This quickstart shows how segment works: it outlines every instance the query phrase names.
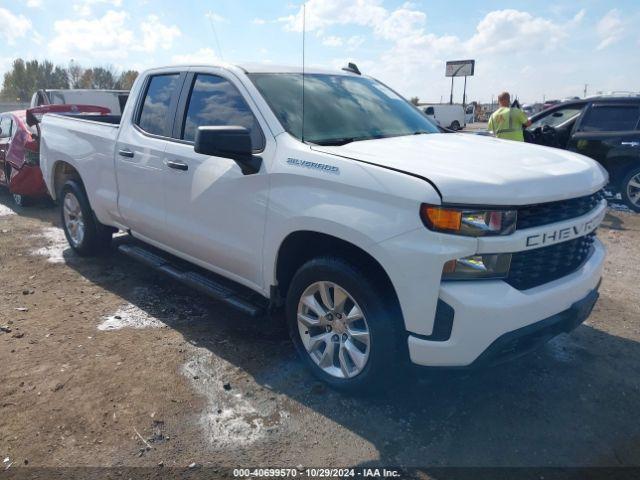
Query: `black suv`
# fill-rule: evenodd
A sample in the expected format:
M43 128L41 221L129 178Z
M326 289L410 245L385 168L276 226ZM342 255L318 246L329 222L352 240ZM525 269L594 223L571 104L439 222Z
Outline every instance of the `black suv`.
M621 194L623 200L632 209L640 212L640 96L618 97L601 96L566 102L554 106L531 117L532 125L525 130L525 141L570 150L590 157L599 162L607 171L610 177L610 189Z

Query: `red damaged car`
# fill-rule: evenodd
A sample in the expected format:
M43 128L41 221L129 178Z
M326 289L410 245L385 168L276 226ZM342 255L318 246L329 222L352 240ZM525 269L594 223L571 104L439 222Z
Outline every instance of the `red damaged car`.
M0 114L0 185L8 188L17 206L25 206L39 198L47 198L48 194L39 165L39 132L37 123L44 113L78 114L89 114L106 115L110 113L109 109L104 107L84 105L47 105L23 111L7 112ZM28 115L31 120L27 121Z

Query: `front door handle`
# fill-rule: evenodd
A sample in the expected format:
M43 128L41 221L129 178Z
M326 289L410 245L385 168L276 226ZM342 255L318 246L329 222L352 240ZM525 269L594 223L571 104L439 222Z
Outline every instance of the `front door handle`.
M620 144L624 146L628 146L635 147L640 146L640 142L634 141L624 141Z
M167 161L167 166L170 168L183 171L187 171L188 169L188 165L184 163L173 161Z
M127 149L120 149L118 152L119 155L123 157L132 158L134 157L134 152Z

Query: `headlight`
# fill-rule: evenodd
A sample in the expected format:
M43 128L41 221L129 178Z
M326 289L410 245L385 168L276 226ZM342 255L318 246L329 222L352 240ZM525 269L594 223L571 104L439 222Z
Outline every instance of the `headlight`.
M469 236L509 235L515 231L517 215L517 210L499 210L464 208L450 208L431 206L423 203L420 210L421 219L427 228L434 231Z
M505 278L508 274L511 261L511 254L480 254L449 261L444 264L442 276L442 280L462 280L485 279L494 279Z

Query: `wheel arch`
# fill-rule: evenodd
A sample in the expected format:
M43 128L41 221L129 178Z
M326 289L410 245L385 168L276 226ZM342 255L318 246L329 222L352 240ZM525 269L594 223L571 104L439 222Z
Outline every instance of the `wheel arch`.
M54 162L52 169L51 188L51 196L55 201L59 196L59 194L63 186L67 181L72 179L77 181L84 187L79 171L69 162L62 160L58 160Z
M322 256L334 256L342 258L352 263L370 277L391 296L390 300L399 308L399 301L391 279L379 261L361 247L335 236L312 230L300 230L289 233L280 244L276 257L274 273L277 286L277 296L281 299L285 297L292 279L298 269L309 260Z

